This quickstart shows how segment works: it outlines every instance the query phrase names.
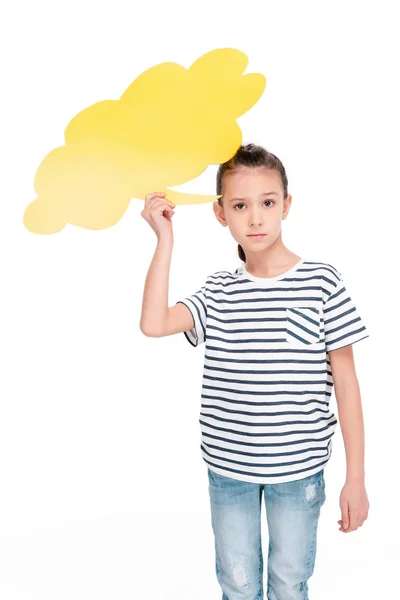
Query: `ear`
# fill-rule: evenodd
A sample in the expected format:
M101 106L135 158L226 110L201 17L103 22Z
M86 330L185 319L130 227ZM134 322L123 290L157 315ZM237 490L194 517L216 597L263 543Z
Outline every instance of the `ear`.
M286 219L287 215L288 215L292 200L292 196L289 194L285 199L283 204L283 208L282 219Z
M225 217L223 207L217 202L219 201L215 201L213 204L213 208L215 215L217 219L223 226L227 226L227 222Z

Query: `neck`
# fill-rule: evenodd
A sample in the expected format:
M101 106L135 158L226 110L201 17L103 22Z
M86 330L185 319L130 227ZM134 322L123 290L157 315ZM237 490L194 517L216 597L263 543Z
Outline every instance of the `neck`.
M245 250L246 258L246 270L257 277L274 277L278 275L282 272L291 268L299 261L301 260L301 257L288 249L283 243L280 237L271 246L259 252L250 252Z

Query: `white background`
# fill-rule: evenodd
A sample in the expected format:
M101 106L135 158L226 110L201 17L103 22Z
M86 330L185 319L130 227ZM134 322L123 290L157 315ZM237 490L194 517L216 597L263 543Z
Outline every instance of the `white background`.
M22 224L23 211L35 197L32 179L45 154L64 143L64 129L77 112L102 99L117 99L139 74L159 62L174 61L187 67L202 54L218 47L237 47L249 56L248 72L263 72L268 85L259 102L239 119L244 143L257 142L279 156L286 167L293 204L288 220L283 222L283 241L291 251L310 259L326 261L339 269L371 337L353 346L362 395L366 433L366 484L371 506L368 520L356 533L339 533L339 495L345 480L345 455L339 426L334 439L333 455L325 472L327 500L321 512L315 573L309 583L311 599L393 598L398 594L399 532L398 459L399 418L398 347L399 334L398 297L399 150L398 31L394 2L167 2L37 2L12 4L2 19L1 201L0 234L1 251L0 542L0 597L4 600L116 600L219 600L222 594L216 580L206 467L201 457L199 419L203 348L193 348L182 334L161 339L145 338L139 327L144 280L155 249L156 236L140 215L144 202L133 198L123 220L107 230L94 232L70 226L54 236L31 235ZM197 291L209 273L240 266L236 242L215 218L210 204L177 207L173 220L175 236L169 292L169 305ZM200 177L179 189L214 194L216 166L210 166ZM263 541L266 557L268 534L263 513Z

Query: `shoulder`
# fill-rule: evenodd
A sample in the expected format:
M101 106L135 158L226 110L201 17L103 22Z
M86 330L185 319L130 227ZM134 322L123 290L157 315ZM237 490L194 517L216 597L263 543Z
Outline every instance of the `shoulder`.
M326 282L326 284L335 288L339 282L342 278L342 274L337 267L331 264L324 261L313 260L305 259L303 265L303 272L309 272L314 275Z
M306 277L308 273L317 279L321 287L323 302L325 303L330 296L337 290L342 280L342 273L336 266L324 261L312 260L305 259L302 268L304 274Z
M231 270L222 270L216 271L212 273L207 276L205 286L209 289L215 289L216 286L225 286L235 282L237 279L241 272L241 267Z

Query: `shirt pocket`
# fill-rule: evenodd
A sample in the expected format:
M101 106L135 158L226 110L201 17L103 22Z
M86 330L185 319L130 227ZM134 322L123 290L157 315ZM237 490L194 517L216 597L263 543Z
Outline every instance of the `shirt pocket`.
M286 308L286 331L285 340L287 343L291 343L299 345L307 345L319 342L321 338L321 325L322 309L315 307L303 307L294 307Z

